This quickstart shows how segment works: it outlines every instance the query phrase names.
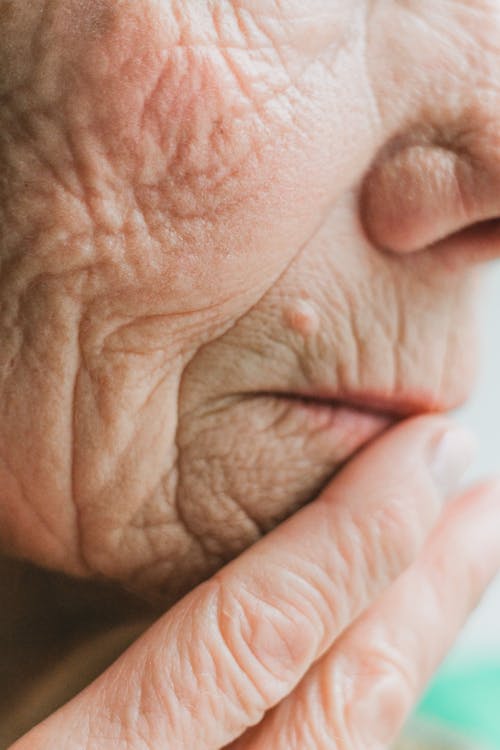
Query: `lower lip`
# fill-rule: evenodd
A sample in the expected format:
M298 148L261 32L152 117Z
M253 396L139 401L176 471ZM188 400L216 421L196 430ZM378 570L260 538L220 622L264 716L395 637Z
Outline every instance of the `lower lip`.
M396 417L391 417L331 402L290 397L286 398L294 414L302 422L304 430L310 432L313 438L322 442L326 440L331 447L339 451L338 459L342 462L397 421Z

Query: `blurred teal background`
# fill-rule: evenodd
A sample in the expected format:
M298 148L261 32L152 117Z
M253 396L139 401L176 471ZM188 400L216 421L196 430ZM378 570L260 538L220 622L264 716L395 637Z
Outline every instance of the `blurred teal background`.
M486 268L481 310L482 361L479 380L474 395L469 404L457 413L459 420L474 429L480 438L480 454L471 474L471 479L500 473L500 262ZM458 643L457 648L491 647L500 653L500 577L491 587L480 606L470 619Z
M500 575L489 589L480 605L470 618L451 653L426 693L416 715L438 720L459 730L472 739L493 750L500 750ZM500 263L486 269L481 310L482 363L479 380L472 401L457 413L457 419L475 430L480 439L481 448L479 457L469 476L470 480L500 472Z
M435 720L459 732L465 737L485 748L493 750L500 748L500 652L493 653L487 650L466 652L462 649L455 649L429 688L416 714L428 720Z

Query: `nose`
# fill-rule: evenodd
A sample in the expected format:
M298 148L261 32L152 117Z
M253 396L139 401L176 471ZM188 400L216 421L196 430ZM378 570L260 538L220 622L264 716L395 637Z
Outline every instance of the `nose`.
M455 135L448 133L447 138L432 132L416 131L396 138L383 148L365 178L361 193L361 216L367 234L376 246L398 253L413 253L453 239L457 246L467 244L479 249L484 260L500 256L500 142L500 122L482 120L481 125L457 128Z

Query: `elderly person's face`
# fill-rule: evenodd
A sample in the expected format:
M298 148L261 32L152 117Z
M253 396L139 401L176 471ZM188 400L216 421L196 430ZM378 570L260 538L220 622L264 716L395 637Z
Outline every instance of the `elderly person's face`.
M88 0L15 0L1 4L0 43L1 338L0 525L3 548L49 566L117 579L138 590L173 598L314 496L326 479L368 440L404 414L456 406L468 393L476 359L471 307L478 262L490 258L500 246L494 221L500 210L500 3L496 0L350 0L203 2Z

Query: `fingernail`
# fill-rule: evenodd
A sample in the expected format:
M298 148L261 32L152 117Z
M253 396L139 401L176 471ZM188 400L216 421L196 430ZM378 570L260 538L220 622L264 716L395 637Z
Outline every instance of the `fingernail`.
M439 436L438 440L433 444L429 466L431 474L438 488L446 499L458 489L467 470L471 465L476 455L478 445L476 437L469 431L461 427L454 427Z

